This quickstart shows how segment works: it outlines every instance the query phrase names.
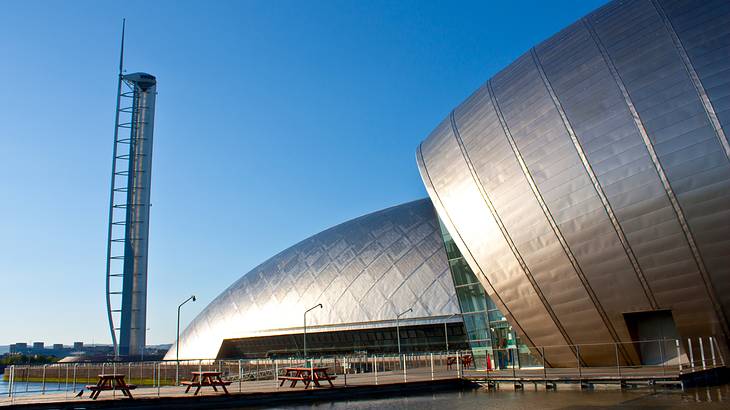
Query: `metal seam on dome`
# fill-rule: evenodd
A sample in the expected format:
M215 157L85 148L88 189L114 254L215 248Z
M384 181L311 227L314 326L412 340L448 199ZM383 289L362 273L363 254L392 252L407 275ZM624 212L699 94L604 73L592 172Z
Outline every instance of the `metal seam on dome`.
M559 114L585 170L588 175L610 221L621 243L646 296L652 309L658 309L658 305L642 269L604 191L586 155L581 143L578 139L574 129L568 118L562 105L545 72L535 48L532 48L530 51L541 78Z
M725 335L730 336L726 317L717 299L716 294L707 270L685 216L656 153L655 149L636 108L620 75L592 23L588 18L584 16L581 20L588 30L602 57L620 91L631 114L634 124L642 139L667 196L670 202L699 271L706 291L711 301Z
M539 285L535 279L514 242L485 189L478 174L475 169L467 152L456 123L453 109L449 116L454 137L457 142L461 152L462 156L468 167L473 180L478 189L482 198L499 228L504 238L525 275L532 286L547 312L562 335L571 347L574 353L573 342L568 333L552 308Z
M479 270L478 274L482 276L489 286L496 297L504 308L504 313L512 319L511 324L520 331L521 335L523 335L531 346L537 346L529 336L498 293L494 288L492 284L483 272L483 270L476 259L471 253L471 251L466 245L459 232L456 228L448 212L442 202L438 193L433 184L424 159L422 151L422 143L419 143L416 157L419 168L422 172L422 177L425 187L428 192L434 205L434 210L438 205L443 211L443 215L440 215L436 212L438 216L443 217L447 223L451 225L456 234L451 237L458 236L458 240L463 243L468 255L474 262L476 266ZM551 363L543 357L548 365Z
M527 339L530 345L536 346L509 308L504 302L498 292L497 293L492 284L483 272L483 270L473 255L461 236L461 234L456 228L448 212L443 204L437 191L434 186L426 165L422 150L422 143L419 143L416 158L419 169L423 171L422 174L425 187L428 192L434 205L434 210L438 205L443 211L444 222L451 225L459 241L463 243L469 258L472 259L479 270L479 274L483 277L500 303L504 306L504 312L512 318L513 326L519 329L521 334ZM441 218L437 210L436 213ZM449 265L449 275L451 269Z
M345 288L337 298L332 304L333 307L338 304L338 303L356 280L364 273L364 269L368 266L365 264L365 268L358 273L355 277ZM368 310L363 307L363 305L360 300L355 297L355 302L358 306L361 311L370 319ZM329 287L329 285L318 297L319 300L321 297ZM360 258L355 257L358 259Z
M616 343L620 343L620 339L617 335L608 317L578 263L568 244L550 211L546 204L516 143L507 124L495 95L492 84L492 80L488 80L488 86L489 94L506 138L507 139L527 181L547 220L578 278L607 330Z
M428 260L433 254L428 257L423 258L419 265L408 274L400 284L393 292L394 295L401 287L405 286L407 287L406 283L412 276L416 271L426 264ZM406 254L404 254L396 260L392 262L393 267L395 267L395 264L404 258ZM420 302L420 296L411 291L416 297L416 302ZM417 244L420 244L426 240L425 239ZM439 251L438 250L434 252L434 254ZM415 247L418 245L414 245L414 249ZM403 274L403 272L400 273ZM387 299L390 300L390 298Z
M716 112L704 87L684 46L664 10L657 0L651 0L652 4L662 20L664 26L671 38L676 50L680 57L691 81L698 95L704 110L720 143L724 149L727 158L730 162L730 145L717 116Z

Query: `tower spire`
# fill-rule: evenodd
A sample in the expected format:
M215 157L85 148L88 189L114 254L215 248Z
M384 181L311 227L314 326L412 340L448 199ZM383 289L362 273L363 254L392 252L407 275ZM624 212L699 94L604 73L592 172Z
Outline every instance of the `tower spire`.
M124 50L125 30L126 20L127 19L123 18L122 30L121 41L120 55L119 66L119 76L121 77L123 74L123 66Z

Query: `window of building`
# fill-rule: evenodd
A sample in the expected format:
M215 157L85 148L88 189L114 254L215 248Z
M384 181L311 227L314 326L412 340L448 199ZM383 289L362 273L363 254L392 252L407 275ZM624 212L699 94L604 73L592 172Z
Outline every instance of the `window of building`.
M529 348L520 342L516 334L500 310L487 294L456 245L451 236L439 220L442 235L456 292L460 307L469 345L474 355L477 367L505 368L515 366L522 367L535 366L539 361L531 353Z

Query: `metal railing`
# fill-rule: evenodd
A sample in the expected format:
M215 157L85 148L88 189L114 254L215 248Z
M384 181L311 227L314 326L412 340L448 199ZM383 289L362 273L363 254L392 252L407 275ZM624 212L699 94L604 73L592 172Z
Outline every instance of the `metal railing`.
M290 388L287 383L281 384L279 379L287 367L326 367L338 386L376 385L460 378L491 380L533 380L586 379L676 378L683 373L723 366L725 362L716 340L711 338L687 339L685 344L675 339L668 339L626 343L566 345L516 348L474 348L469 350L396 354L364 354L332 355L309 358L297 357L225 360L201 359L197 360L126 362L78 363L61 363L42 365L13 365L6 368L4 376L5 391L1 392L0 405L24 402L63 401L74 399L87 385L96 384L101 374L124 374L126 383L138 386L133 392L135 397L169 397L185 395L183 388L175 383L178 369L182 380L190 380L192 372L207 371L220 371L223 380L231 383L228 389L234 392L271 392ZM113 390L100 397L124 398ZM202 388L202 395L221 394Z

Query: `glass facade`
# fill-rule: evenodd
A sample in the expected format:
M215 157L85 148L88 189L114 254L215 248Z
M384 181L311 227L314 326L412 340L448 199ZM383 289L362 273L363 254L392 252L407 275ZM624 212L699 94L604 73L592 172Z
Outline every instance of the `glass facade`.
M395 327L359 329L307 333L307 351L309 356L325 356L341 354L350 354L354 352L366 354L398 354L397 331ZM226 359L299 356L303 355L303 333L231 339L225 339L218 354L218 359ZM406 353L442 351L445 344L444 330L448 331L448 339L450 348L459 350L468 349L467 336L461 323L450 323L447 326L440 324L400 326L401 352Z
M470 346L478 369L487 367L501 369L514 366L523 367L532 367L539 364L540 360L532 355L529 348L520 342L519 338L498 308L487 294L482 286L456 246L452 238L441 222L439 221L442 235L460 307Z

